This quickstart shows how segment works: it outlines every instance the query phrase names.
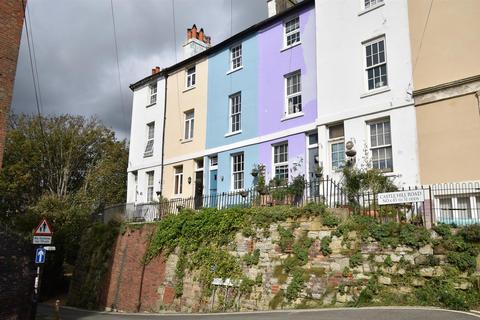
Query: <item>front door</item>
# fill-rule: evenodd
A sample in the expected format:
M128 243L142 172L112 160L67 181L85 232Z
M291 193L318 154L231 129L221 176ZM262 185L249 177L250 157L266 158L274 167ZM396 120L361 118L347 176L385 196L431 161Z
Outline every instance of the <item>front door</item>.
M216 207L217 205L217 169L213 169L215 170L210 170L210 177L209 182L210 190L209 207Z
M195 209L201 208L203 205L203 171L196 171L195 174Z

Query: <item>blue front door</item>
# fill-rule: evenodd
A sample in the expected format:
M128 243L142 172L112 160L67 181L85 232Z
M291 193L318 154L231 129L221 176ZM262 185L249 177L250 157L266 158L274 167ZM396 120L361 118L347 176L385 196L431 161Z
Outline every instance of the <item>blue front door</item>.
M209 191L210 191L209 196L210 196L209 207L217 207L217 171L216 169L210 171L209 186L210 186Z

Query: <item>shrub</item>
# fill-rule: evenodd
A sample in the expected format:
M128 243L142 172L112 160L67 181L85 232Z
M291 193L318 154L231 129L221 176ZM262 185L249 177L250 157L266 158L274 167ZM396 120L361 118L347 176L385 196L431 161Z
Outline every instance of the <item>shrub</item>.
M358 252L356 253L350 257L349 264L350 267L353 268L354 268L362 264L363 262L363 258L361 252Z
M260 250L256 248L252 254L248 254L243 257L243 260L247 266L257 265L259 261L260 254Z
M334 227L339 225L340 221L340 219L330 212L326 211L321 215L321 220L323 225L329 227Z
M438 235L445 239L450 238L448 237L452 236L452 232L450 226L446 224L440 223L432 228Z
M447 261L451 264L455 266L461 271L471 271L475 270L476 266L476 257L471 255L471 252L456 252L452 251L454 252L449 252L447 255Z
M287 288L286 293L286 297L288 301L292 301L295 300L302 289L302 287L305 282L305 277L304 270L300 268L296 268L293 272L293 276L291 281Z
M269 307L274 310L280 305L283 305L284 300L285 296L284 290L279 290L272 299L269 303Z
M320 249L323 255L326 256L330 255L332 252L331 247L330 249L330 244L332 240L332 238L328 236L326 236L322 238L320 245L321 245L321 249Z
M480 224L475 224L473 225L467 226L461 229L459 233L460 236L467 242L476 243L480 243Z
M287 248L291 248L294 242L295 238L292 231L281 226L278 226L277 230L278 230L280 238L278 243L283 253L284 252L285 252Z
M308 252L313 242L313 240L308 237L306 233L301 237L301 238L297 240L293 246L293 252L295 256L296 256L298 260L300 265L305 265L308 261Z
M387 267L391 267L393 266L393 262L389 254L384 260L384 265Z

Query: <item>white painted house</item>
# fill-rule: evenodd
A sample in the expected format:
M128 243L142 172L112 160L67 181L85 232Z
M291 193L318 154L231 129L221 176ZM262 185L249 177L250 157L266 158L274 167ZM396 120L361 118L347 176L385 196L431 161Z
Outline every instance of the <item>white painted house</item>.
M349 141L353 142L356 152L356 165L360 166L366 158L371 161L372 165L385 171L387 175L394 177L397 185L402 186L416 185L420 183L418 163L416 122L414 104L412 97L412 66L410 46L407 0L316 0L317 80L317 93L319 146L320 160L323 164L325 173L341 179L339 171L345 157L345 144Z
M157 192L160 191L160 184L162 172L162 151L163 129L165 106L165 79L158 67L152 70L152 76L145 78L142 85L138 86L133 89L133 98L130 143L128 170L127 203L148 203L158 199Z

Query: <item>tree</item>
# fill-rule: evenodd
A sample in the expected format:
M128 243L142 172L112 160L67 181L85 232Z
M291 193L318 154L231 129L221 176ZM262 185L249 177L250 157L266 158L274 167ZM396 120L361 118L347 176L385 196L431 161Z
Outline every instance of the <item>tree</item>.
M79 116L64 115L48 117L22 115L11 117L6 143L4 163L0 176L0 192L3 196L0 202L0 211L7 220L19 214L25 213L28 208L35 205L40 198L45 195L57 197L61 199L79 192L89 200L91 205L119 203L124 201L126 193L126 170L128 158L128 154L125 141L117 141L113 132L94 118L87 119Z
M117 141L113 131L107 128L96 119L67 115L44 117L22 115L12 116L7 134L4 163L0 176L0 221L28 237L41 218L46 217L54 230L53 240L57 250L50 256L46 263L42 288L43 294L49 296L60 288L66 288L63 273L64 264L74 265L79 249L81 237L92 224L91 214L99 207L125 201L128 154L125 141Z

